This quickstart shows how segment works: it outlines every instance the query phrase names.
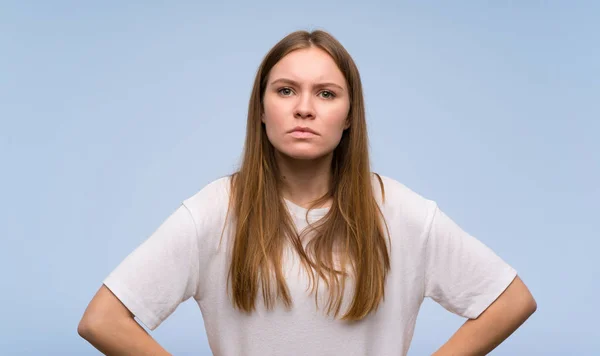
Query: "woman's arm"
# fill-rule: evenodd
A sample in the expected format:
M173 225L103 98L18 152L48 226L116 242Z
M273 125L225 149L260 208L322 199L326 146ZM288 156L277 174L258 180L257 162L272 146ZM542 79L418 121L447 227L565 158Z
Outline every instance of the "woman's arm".
M537 310L537 304L526 286L518 275L502 294L476 319L470 319L461 326L458 330L433 356L458 355L485 355L489 353L509 336L531 316Z
M88 306L78 326L78 334L104 354L109 355L171 355L158 344L136 321L133 315L106 286L102 285Z

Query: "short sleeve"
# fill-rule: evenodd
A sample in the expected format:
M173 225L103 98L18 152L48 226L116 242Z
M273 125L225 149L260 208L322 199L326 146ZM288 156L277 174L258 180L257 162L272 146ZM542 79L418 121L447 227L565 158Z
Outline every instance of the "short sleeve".
M172 314L179 304L198 293L199 268L197 235L194 221L189 210L183 203L140 245L123 260L105 279L103 283L142 323L152 330L158 327L168 316Z
M517 275L516 270L509 265L489 248L480 241L463 230L433 203L427 243L426 248L425 297L429 297L451 312L466 318L475 319L500 296Z

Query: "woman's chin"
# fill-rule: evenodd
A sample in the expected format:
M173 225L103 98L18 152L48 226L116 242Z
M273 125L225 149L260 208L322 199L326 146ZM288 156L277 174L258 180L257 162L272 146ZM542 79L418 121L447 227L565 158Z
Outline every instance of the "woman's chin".
M303 151L289 150L291 151L282 152L282 155L290 159L306 161L310 161L315 160L322 158L327 155L327 153L310 151Z

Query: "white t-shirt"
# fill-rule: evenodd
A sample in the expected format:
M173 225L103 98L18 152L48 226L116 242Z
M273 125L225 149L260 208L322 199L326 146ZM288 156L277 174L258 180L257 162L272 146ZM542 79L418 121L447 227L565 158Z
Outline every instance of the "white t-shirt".
M256 301L257 310L249 315L235 309L227 293L231 223L227 225L221 242L221 234L225 221L229 192L229 177L217 179L186 200L150 237L122 261L103 282L139 320L153 331L184 301L193 297L201 309L212 354L224 356L313 355L406 355L412 338L418 312L424 297L430 297L449 311L466 318L476 318L501 294L516 276L515 270L481 242L464 231L439 209L435 202L424 198L393 179L383 176L386 201L382 203L379 181L373 176L374 193L387 222L391 239L391 268L385 284L385 299L377 311L358 322L350 324L326 315L324 302L317 309L308 285L308 277L291 250L286 251L284 269L293 304L291 311L279 303L274 310L267 311L260 296ZM286 200L299 231L306 226L305 209ZM328 207L310 211L309 219L312 223L324 215ZM347 284L343 306L350 305L349 297L353 295L352 286Z

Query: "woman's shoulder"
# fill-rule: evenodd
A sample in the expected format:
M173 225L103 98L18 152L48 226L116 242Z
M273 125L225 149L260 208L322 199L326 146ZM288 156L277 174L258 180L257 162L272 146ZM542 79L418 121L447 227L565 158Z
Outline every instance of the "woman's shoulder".
M230 184L231 176L224 176L210 181L195 193L184 200L183 204L191 211L193 215L213 215L211 216L225 214L227 210L229 201Z
M389 198L393 201L397 200L414 202L417 203L422 203L430 201L430 200L398 180L397 179L374 172L372 175L373 177L373 183L375 191L379 196L383 195L385 198Z
M375 196L377 201L387 213L386 215L393 215L400 214L413 220L424 221L428 219L435 208L436 202L422 195L398 180L388 176L382 175L377 173L373 173L373 187Z

